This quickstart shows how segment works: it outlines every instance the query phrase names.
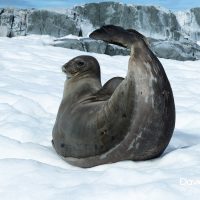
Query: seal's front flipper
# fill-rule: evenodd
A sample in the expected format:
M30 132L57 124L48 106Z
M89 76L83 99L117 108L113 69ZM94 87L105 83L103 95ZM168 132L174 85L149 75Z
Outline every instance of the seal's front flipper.
M105 25L107 26L102 26L101 28L94 31L89 35L90 38L98 40L102 40L106 42L129 48L133 45L136 40L137 42L139 38L140 39L144 40L145 36L144 36L138 32L132 29L130 29L126 30L121 27L112 25Z
M113 95L112 94L118 86L124 79L125 78L119 77L115 77L111 79L106 82L103 86L98 92L98 94L102 94L104 93L109 95Z
M125 78L119 77L115 77L107 81L104 85L99 91L94 94L95 98L100 101L107 100L109 99L115 90L124 79Z

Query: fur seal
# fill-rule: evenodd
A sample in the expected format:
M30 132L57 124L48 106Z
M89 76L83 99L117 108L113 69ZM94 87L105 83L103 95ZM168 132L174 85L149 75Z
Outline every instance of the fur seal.
M100 68L97 60L90 56L80 56L71 60L63 66L63 71L67 73L68 78L65 84L62 101L57 116L53 131L53 145L56 151L64 160L73 165L81 167L88 167L125 160L133 160L137 161L155 158L161 155L167 146L172 136L175 124L175 108L173 95L171 87L162 65L149 48L143 35L134 30L126 30L120 27L111 25L107 25L100 28L91 33L90 37L129 48L131 49L131 53L128 66L128 71L125 79L121 78L116 78L109 80L102 88L100 77Z

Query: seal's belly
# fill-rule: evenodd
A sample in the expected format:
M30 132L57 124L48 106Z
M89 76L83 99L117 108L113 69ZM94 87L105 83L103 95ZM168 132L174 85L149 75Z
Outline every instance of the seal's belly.
M79 106L71 110L66 111L59 120L57 127L57 131L59 132L54 139L54 143L59 154L65 157L73 157L82 158L91 156L100 155L106 152L121 142L125 136L127 131L128 125L130 119L124 117L123 115L121 120L119 120L117 115L113 116L108 115L108 118L104 117L103 121L101 115L106 115L102 111L102 107L105 102L99 103L92 103L84 104L84 106Z

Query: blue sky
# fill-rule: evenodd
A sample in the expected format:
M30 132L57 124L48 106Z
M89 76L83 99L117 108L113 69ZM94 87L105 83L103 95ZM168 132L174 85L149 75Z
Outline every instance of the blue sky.
M102 2L104 1L90 0L63 0L0 0L0 7L14 7L33 8L60 8L71 7L75 5L78 5L86 3L95 2ZM150 5L156 5L160 6L165 7L172 10L185 10L194 7L200 7L200 0L118 0L113 0L116 2L121 2L129 4L133 4Z

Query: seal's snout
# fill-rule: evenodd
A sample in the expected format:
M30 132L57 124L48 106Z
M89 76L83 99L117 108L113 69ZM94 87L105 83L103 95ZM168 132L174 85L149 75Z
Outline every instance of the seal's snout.
M66 64L65 64L61 67L62 71L62 72L66 73L67 72L66 69Z
M62 72L63 72L67 75L67 79L70 79L72 77L67 71L67 63L63 65L62 68Z
M62 72L65 72L66 73L65 65L63 65L62 68Z

